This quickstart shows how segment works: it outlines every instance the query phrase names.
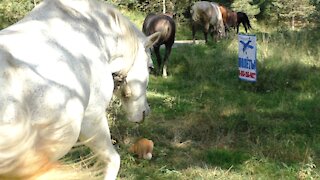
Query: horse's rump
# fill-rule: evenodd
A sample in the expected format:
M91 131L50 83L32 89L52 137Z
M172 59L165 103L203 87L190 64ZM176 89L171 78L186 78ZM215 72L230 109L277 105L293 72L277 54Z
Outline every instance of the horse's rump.
M222 5L219 5L219 9L220 9L222 15L223 21L227 29L229 28L227 27L236 27L237 21L237 16L236 12L233 11Z
M176 28L174 20L169 16L165 14L156 14L152 13L148 15L147 16L144 21L142 30L145 34L146 35L150 35L156 32L161 32L161 36L156 44L156 46L160 46L160 45L168 43L173 44L174 42Z
M252 29L249 18L248 17L246 13L242 12L237 12L237 20L239 23L243 22L241 23L245 23L245 25L246 25L248 29Z
M149 14L145 19L143 23L143 27L142 30L146 36L155 33L159 33L161 34L159 38L155 44L153 45L157 60L158 64L158 68L159 75L161 72L163 77L167 77L167 67L168 59L170 55L172 46L174 44L176 28L175 22L172 17L171 17L166 14ZM164 58L162 58L160 53L160 49L159 49L162 44L166 45L165 46L165 53Z
M214 10L211 5L211 3L205 1L201 1L196 3L191 7L191 11L192 17L193 22L200 23L205 23L210 22L211 19L214 15Z
M225 36L225 27L223 22L223 18L218 4L213 2L203 1L198 1L197 3L196 1L192 7L191 13L192 13L193 38L194 40L195 28L195 24L202 25L204 28L204 32L206 41L207 43L207 34L209 31L209 29L211 29L218 33L218 36L221 37Z
M228 26L232 27L236 27L237 23L237 13L233 11L229 11L228 14L228 21L227 22Z
M237 12L237 32L239 32L239 25L242 23L245 29L246 33L248 32L246 31L252 29L249 18L248 17L246 13L242 12Z

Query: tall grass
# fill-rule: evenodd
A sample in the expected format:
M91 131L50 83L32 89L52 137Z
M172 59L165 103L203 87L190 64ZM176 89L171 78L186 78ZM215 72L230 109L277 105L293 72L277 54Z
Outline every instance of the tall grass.
M237 53L238 44L236 35L232 35L228 38L202 45L185 45L173 49L169 62L169 77L165 79L151 74L148 90L148 97L152 112L146 121L140 125L132 124L126 120L118 100L114 100L112 108L108 109L108 116L113 138L117 140L117 147L122 159L119 178L124 180L139 179L319 179L320 147L320 89L320 36L317 29L296 31L259 31L257 26L254 32L257 36L258 52L258 80L255 84L238 80ZM127 149L133 141L140 137L145 137L153 140L155 144L153 160L149 161L136 159ZM189 27L182 25L178 25L178 39L191 39L191 33ZM134 20L140 29L144 15L134 16ZM125 12L131 19L132 14ZM203 38L201 33L198 38Z
M205 45L192 45L180 46L173 49L169 64L169 77L165 79L152 75L148 89L148 97L153 112L144 124L137 126L127 122L121 110L113 111L113 115L117 120L113 122L111 130L115 138L119 140L122 165L119 175L121 179L315 179L320 178L317 166L320 162L320 117L320 97L320 69L319 48L320 40L317 29L312 30L261 32L256 28L258 51L258 80L255 84L238 80L237 53L238 42L235 35L217 42L210 42ZM132 140L139 137L146 137L152 139L155 143L154 158L150 161L137 160L126 150ZM185 26L180 32L179 37L190 37L190 30Z
M279 179L320 179L320 171L318 167L320 163L320 40L319 29L306 29L298 31L271 31L267 28L259 29L258 24L253 32L257 35L258 53L258 80L255 84L238 80L237 53L237 38L234 34L217 42L210 41L207 45L190 45L180 46L172 50L169 62L169 77L165 79L151 74L148 90L148 97L152 112L146 121L140 125L133 124L127 121L120 107L120 102L116 98L107 113L113 138L118 141L117 148L122 158L119 179L125 180L138 179ZM138 160L127 151L131 143L139 137L145 137L153 140L155 144L154 155L152 161ZM91 159L83 161L80 157L92 156L88 148L81 147L75 149L66 156L64 160L68 162L78 162L79 166L95 169L93 173L99 178L103 171L100 164L96 165ZM191 39L190 27L185 24L177 24L177 39ZM126 11L121 11L141 29L142 24L145 14ZM199 30L196 37L202 39L203 35Z

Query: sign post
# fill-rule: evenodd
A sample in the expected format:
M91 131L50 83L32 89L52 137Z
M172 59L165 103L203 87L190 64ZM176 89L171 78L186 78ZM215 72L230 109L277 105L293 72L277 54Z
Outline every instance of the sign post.
M238 55L239 75L239 79L252 82L256 82L257 80L257 61L256 56L257 52L256 45L256 36L252 35L238 34L239 46Z

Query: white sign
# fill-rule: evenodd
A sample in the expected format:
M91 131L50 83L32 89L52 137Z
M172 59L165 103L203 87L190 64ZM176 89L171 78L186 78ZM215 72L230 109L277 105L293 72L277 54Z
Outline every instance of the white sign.
M256 82L257 78L257 63L256 56L257 52L256 45L256 36L254 35L248 35L240 34L238 35L239 45L238 57L239 73L239 79L252 82Z

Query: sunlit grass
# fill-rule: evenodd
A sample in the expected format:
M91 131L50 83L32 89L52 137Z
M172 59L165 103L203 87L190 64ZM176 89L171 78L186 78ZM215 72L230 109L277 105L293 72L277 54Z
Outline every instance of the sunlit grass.
M218 42L214 42L210 39L208 44L181 46L173 49L169 62L169 77L165 79L151 74L148 90L148 97L152 112L143 124L139 125L127 121L117 99L112 103L112 107L107 110L107 115L111 129L112 136L118 143L116 147L121 156L121 167L118 178L122 180L143 179L194 179L198 180L219 179L320 179L320 45L320 38L319 29L304 29L297 31L280 30L276 28L264 26L254 23L254 30L249 32L257 35L258 61L258 80L255 84L238 80L237 53L238 44L237 37L234 33ZM96 178L101 178L103 170L101 166L94 167L95 161L85 159L91 156L91 151L81 146L72 150L62 161L75 162L78 170L89 176L91 172ZM155 144L154 155L152 161L140 160L129 154L127 150L133 140L140 137L145 137L153 140ZM191 40L191 31L189 25L177 23L177 40ZM145 14L124 10L120 10L141 29ZM203 39L202 31L197 31L196 39Z
M149 162L145 161L126 162L120 173L123 179L271 179L314 179L319 178L319 170L316 166L320 163L319 122L319 110L320 66L318 48L314 43L318 43L319 39L313 39L310 34L315 31L299 32L270 32L263 34L257 30L258 50L258 83L250 83L239 81L237 77L237 37L230 37L215 43L210 41L208 45L191 45L183 46L173 49L169 64L169 77L165 79L161 77L151 76L148 95L152 109L152 113L145 125L141 125L137 130L140 136L147 136L155 141L155 158ZM181 34L180 38L191 37L187 34ZM129 155L123 149L124 160ZM295 42L299 39L300 43Z
M318 30L293 31L277 31L265 27L260 31L257 26L253 32L257 35L258 53L258 81L254 83L243 82L238 79L237 54L238 43L236 34L214 43L210 40L208 44L180 46L172 50L168 67L169 75L167 79L157 76L151 75L147 95L152 112L143 124L137 125L127 121L118 101L113 102L112 107L108 109L108 116L112 135L118 142L118 151L122 158L119 179L124 180L139 179L237 179L319 179L320 149L320 105L320 55ZM137 159L126 151L135 138L145 137L153 140L155 144L154 155L151 161ZM191 32L188 26L178 25L177 39L191 39ZM143 15L126 12L135 22L139 26L143 23ZM202 33L198 32L197 38L202 39Z

